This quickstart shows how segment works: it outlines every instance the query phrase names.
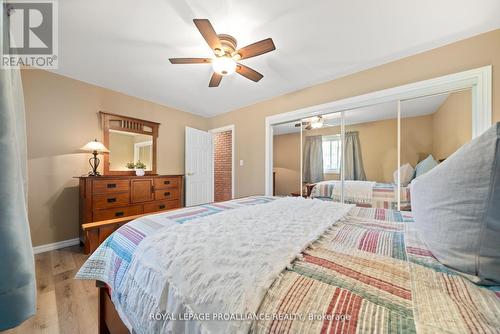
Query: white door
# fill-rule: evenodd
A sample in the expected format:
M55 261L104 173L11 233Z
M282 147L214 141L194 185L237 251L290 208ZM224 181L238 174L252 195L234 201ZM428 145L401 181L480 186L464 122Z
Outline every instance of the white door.
M185 173L186 195L186 206L191 206L213 202L213 147L212 134L207 132L192 128L186 127L185 134Z

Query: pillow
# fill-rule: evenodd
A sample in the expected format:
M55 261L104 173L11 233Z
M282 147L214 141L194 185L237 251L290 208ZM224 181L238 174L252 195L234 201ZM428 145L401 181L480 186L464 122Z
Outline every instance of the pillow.
M416 165L415 170L415 177L418 177L426 173L438 165L438 163L431 154L427 158L421 161Z
M415 171L413 167L408 163L406 163L399 168L400 172L400 176L401 186L406 187L412 180L415 173ZM398 170L396 170L393 175L394 180L394 184L397 184L397 176Z
M411 191L411 205L417 231L435 257L443 264L464 274L475 283L486 284L500 283L500 126L499 122L483 134L461 148L439 165L427 173L413 180Z

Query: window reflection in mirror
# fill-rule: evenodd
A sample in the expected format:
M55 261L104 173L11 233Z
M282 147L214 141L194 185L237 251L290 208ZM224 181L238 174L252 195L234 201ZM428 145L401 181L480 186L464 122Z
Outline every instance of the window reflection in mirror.
M152 168L152 136L148 135L140 134L129 132L115 130L109 129L109 148L110 152L109 154L110 170L119 171L124 171L131 170L127 167L127 163L131 162L135 163L139 161L143 162L146 166L146 171L150 171Z
M344 202L354 204L361 207L396 209L398 201L397 190L397 181L394 177L394 172L397 168L398 147L397 142L398 117L397 108L397 102L388 102L351 110L344 111L345 146L344 151Z
M331 201L335 191L332 189L341 190L339 183L342 165L341 116L341 112L331 113L325 112L323 115L302 119L303 129L302 143L303 157L302 161L303 169L303 187L305 194L313 198L329 201Z

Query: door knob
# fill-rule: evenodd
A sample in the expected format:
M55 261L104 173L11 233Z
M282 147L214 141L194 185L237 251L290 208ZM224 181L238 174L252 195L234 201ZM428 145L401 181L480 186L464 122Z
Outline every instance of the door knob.
M187 176L191 176L195 174L193 173L189 173L188 171Z

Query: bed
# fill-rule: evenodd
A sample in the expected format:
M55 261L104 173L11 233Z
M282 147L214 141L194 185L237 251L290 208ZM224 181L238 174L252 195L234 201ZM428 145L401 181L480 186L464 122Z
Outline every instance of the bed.
M357 206L390 209L397 210L397 185L390 183L383 183L367 181L345 181L346 193L354 187L352 194L345 194L345 203L357 204ZM340 201L340 194L335 195L335 190L340 188L340 181L333 180L329 181L324 181L308 185L309 193L309 197L324 200ZM411 211L410 186L400 188L401 211ZM358 190L358 185L365 189Z
M255 196L231 201L181 209L140 218L121 227L103 242L80 269L76 278L98 281L100 288L100 333L117 333L128 329L136 333L170 332L179 333L353 333L370 332L391 333L500 332L500 287L480 287L440 264L427 249L413 229L411 213L379 208L366 208L311 199ZM206 251L198 241L206 233L208 240L214 239L210 256L200 262L200 257L185 256L185 252L201 255ZM232 283L239 282L238 287L214 291L220 284L220 274L236 278ZM301 224L315 226L302 235L302 245L292 245L298 235L294 233ZM223 237L234 232L231 228L214 232L218 228L231 226L232 221L235 230L252 226L239 238ZM217 260L220 266L208 268L208 279L195 269ZM293 255L286 258L286 265L273 263L273 258L289 251ZM229 239L235 250L225 258L224 239ZM265 241L260 237L272 231L275 225L279 232ZM280 217L285 217L291 229L281 229ZM249 268L241 268L236 265L242 257ZM267 250L266 256L260 256L261 249L276 245ZM239 313L230 313L229 303ZM259 215L270 219L259 222ZM176 249L177 253L169 253L165 249ZM182 271L189 275L183 282ZM191 290L202 294L182 293ZM276 273L265 277L267 271ZM187 284L191 289L180 289ZM170 266L170 272L161 269ZM252 277L245 282L237 280ZM232 268L225 272L222 268Z

